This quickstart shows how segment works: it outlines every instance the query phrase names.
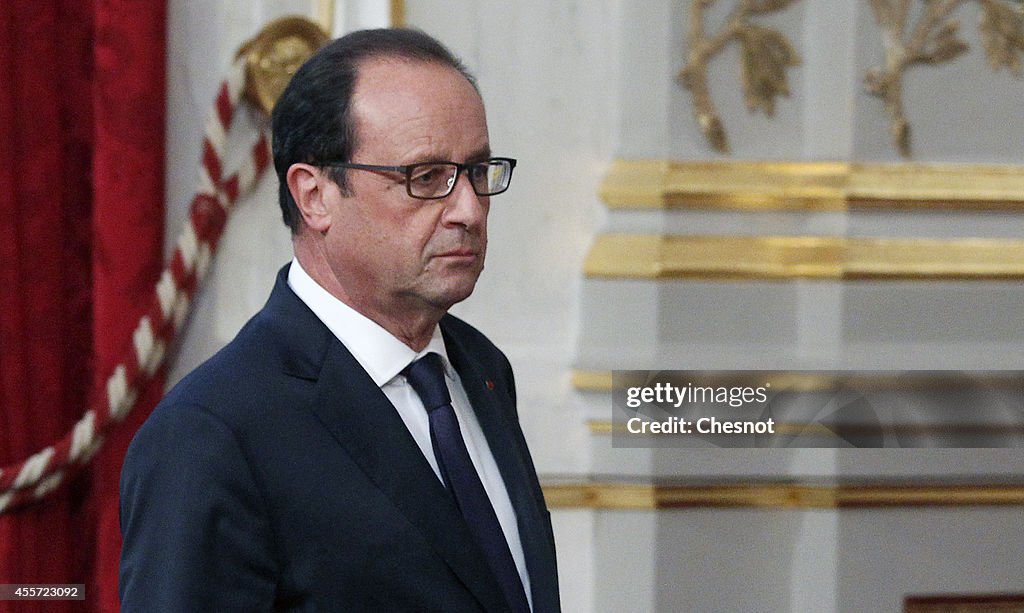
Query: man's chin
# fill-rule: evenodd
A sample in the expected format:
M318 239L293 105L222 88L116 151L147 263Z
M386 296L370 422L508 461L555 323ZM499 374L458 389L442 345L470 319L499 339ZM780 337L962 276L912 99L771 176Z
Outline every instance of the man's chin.
M475 288L476 281L474 278L473 281L459 284L455 284L441 289L432 296L432 303L446 311L457 303L461 302L470 297Z

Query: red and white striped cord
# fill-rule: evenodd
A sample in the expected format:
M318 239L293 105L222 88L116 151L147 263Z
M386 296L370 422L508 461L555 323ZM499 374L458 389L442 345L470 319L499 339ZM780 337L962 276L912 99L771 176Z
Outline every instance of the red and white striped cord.
M153 291L149 307L134 330L132 342L106 382L105 393L99 394L82 417L62 439L19 463L0 468L0 513L42 499L87 464L101 447L106 436L135 408L137 397L165 361L167 348L179 332L192 306L192 299L205 277L228 217L239 197L249 192L268 167L271 157L269 137L265 129L260 129L257 141L237 171L228 177L223 176L227 136L240 100L245 81L245 59L235 63L222 83L206 125L200 168L200 182L191 204L189 218L179 237L174 251Z

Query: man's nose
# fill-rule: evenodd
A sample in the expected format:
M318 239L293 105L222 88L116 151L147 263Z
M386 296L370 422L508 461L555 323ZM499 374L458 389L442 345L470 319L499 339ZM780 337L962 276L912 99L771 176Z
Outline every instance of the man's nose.
M489 197L477 195L468 176L468 172L459 172L454 178L454 188L445 201L445 210L443 219L444 223L462 225L468 228L476 228L485 222L489 205Z

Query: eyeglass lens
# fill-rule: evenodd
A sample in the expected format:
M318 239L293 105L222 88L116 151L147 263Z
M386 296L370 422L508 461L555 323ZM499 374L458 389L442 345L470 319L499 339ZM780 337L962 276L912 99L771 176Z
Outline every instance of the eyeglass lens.
M460 167L454 163L439 163L414 164L408 171L408 183L410 195L421 198L443 198L453 190ZM476 194L481 196L498 194L507 189L511 175L511 164L504 160L488 160L468 166L467 175Z

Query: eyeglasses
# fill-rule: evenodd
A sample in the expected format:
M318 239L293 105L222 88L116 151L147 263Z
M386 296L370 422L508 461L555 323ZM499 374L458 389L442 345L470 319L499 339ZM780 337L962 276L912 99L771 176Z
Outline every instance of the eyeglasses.
M405 175L406 190L409 196L419 199L441 199L446 197L452 192L461 172L465 170L474 191L478 196L489 196L499 194L508 189L516 160L511 158L497 157L482 161L463 164L452 162L430 162L399 166L376 165L342 162L329 162L321 165L359 170L401 172Z

